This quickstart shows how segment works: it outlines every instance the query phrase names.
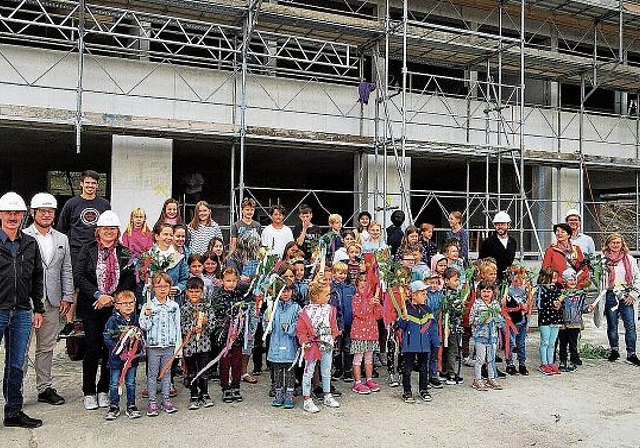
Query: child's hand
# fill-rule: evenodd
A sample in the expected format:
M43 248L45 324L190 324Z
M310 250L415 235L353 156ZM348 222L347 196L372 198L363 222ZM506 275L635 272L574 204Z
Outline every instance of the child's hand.
M148 307L146 307L144 311L145 316L150 316L152 313L152 308Z
M373 305L380 304L380 301L378 296L373 296L371 300L371 304Z
M199 326L196 326L192 327L192 333L197 334L201 333L203 329L203 328Z
M501 305L502 307L506 307L506 298L502 298L501 301Z
M555 309L558 310L559 310L561 306L561 302L559 300L555 300L553 303Z
M595 305L591 304L588 306L588 310L591 314L592 311L593 313L595 309Z
M281 327L284 332L287 332L288 331L289 325L288 323L283 323L282 322Z

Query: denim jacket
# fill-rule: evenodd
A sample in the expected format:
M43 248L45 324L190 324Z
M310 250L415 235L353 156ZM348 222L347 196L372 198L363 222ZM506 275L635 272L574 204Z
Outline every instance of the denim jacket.
M181 345L182 341L180 322L180 307L175 301L168 299L163 305L154 297L152 300L152 313L148 316L144 315L146 307L143 307L140 318L140 327L146 331L147 347L177 347Z

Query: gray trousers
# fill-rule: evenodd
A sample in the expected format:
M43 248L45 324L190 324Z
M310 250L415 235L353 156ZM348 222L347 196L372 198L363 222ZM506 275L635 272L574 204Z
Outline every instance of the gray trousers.
M157 386L158 376L163 367L170 359L173 355L175 349L172 345L171 347L149 347L147 351L148 375L147 380L147 387L149 394L149 402L156 402L157 398ZM171 383L171 375L169 370L162 379L161 382L161 397L163 401L169 399L169 394Z
M52 366L54 350L56 346L60 329L60 324L59 307L54 307L45 298L44 303L45 311L43 315L42 323L40 328L32 331L31 340L36 339L35 359L36 383L38 393L42 393L46 389L53 386ZM26 378L28 366L28 357L25 361L23 370Z

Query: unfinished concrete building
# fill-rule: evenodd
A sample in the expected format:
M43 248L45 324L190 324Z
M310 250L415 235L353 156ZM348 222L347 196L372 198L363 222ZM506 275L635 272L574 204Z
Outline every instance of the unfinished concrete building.
M552 223L563 220L567 208L582 209L585 228L597 240L612 229L624 229L633 248L638 249L640 118L637 93L640 88L640 3L620 0L425 1L393 0L55 0L1 0L0 5L0 169L0 191L14 189L26 196L45 189L63 198L77 192L76 173L90 167L108 175L104 191L123 218L133 207L144 206L153 221L164 199L172 195L187 203L184 180L198 171L205 180L202 196L215 205L214 216L223 225L235 218L239 199L253 196L263 208L278 201L293 211L302 201L314 206L317 223L324 224L329 211L342 214L348 226L361 209L386 222L391 210L403 208L415 223L428 221L445 228L448 211L464 211L474 247L490 228L490 216L500 209L510 212L524 254L535 257L550 240Z

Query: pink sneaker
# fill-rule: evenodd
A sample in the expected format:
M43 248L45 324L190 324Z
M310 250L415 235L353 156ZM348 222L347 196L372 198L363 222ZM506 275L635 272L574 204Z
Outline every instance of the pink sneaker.
M171 400L167 399L162 402L162 407L166 413L170 414L173 413L177 412L177 408L173 403Z
M380 390L379 386L374 380L370 379L366 381L365 386L368 387L371 392L379 392Z
M550 366L551 365L545 364L547 365L541 365L538 370L545 375L549 376L554 374L554 372Z
M356 382L352 388L352 391L358 394L363 394L363 395L372 393L371 392L371 391L367 385L363 383L359 382L357 384Z
M549 369L552 373L553 374L561 374L561 372L557 365L555 364L549 364Z

